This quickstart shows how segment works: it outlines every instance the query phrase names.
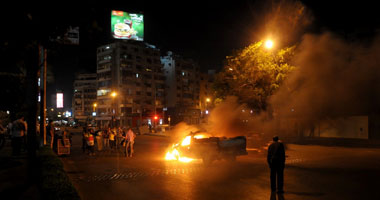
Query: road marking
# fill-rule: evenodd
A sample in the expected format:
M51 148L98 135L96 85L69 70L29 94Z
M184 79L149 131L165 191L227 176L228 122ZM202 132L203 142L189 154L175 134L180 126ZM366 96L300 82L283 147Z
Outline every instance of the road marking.
M164 169L166 170L160 169L156 169L147 171L135 170L132 171L130 170L120 173L103 174L84 177L82 176L75 177L74 176L73 181L78 182L106 182L110 181L127 180L134 180L138 178L148 177L161 176L166 176L170 175L173 176L177 175L190 174L199 171L204 168L198 166L194 166L196 167L184 168L180 168Z

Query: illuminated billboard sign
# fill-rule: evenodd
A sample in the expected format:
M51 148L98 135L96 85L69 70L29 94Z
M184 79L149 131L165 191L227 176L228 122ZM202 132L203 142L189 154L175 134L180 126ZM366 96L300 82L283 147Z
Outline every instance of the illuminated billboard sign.
M56 100L57 108L63 108L63 93L57 93L56 96Z
M140 41L143 41L144 31L144 24L143 15L141 14L129 13L122 11L120 11L112 10L111 15L111 28L112 36L117 39L128 39Z

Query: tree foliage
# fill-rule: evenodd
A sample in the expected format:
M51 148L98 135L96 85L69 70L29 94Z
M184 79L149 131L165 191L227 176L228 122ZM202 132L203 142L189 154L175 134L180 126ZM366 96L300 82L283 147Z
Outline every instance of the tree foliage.
M244 103L254 110L258 111L267 109L267 100L280 86L284 81L290 72L296 68L289 63L294 54L294 46L275 51L274 49L265 49L263 45L263 40L250 45L242 50L235 52L233 56L228 56L226 59L226 64L222 71L217 74L214 87L216 98L224 99L228 96L237 96L240 103Z

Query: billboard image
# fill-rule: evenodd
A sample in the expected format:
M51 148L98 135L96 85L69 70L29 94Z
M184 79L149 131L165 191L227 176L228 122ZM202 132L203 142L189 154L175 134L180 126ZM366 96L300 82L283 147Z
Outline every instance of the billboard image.
M144 24L143 15L141 14L128 13L123 11L120 11L112 10L111 15L111 28L112 36L117 39L129 39L134 40L143 41L144 31Z
M63 93L57 93L56 96L56 102L57 108L63 108Z

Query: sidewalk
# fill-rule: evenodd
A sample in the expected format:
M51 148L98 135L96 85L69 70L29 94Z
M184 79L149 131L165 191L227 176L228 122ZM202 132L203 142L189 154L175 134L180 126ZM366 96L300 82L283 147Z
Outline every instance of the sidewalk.
M28 183L27 177L28 164L27 157L27 153L23 152L18 156L12 156L11 140L7 140L5 146L0 151L0 195L1 199L37 199L41 199L39 191L36 183L37 180L32 183Z

